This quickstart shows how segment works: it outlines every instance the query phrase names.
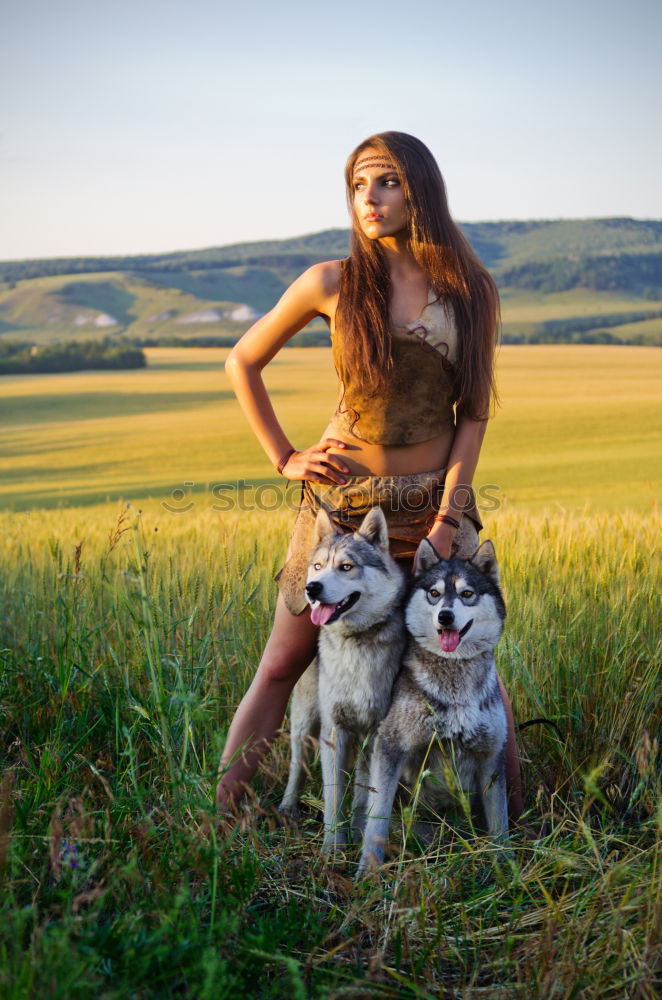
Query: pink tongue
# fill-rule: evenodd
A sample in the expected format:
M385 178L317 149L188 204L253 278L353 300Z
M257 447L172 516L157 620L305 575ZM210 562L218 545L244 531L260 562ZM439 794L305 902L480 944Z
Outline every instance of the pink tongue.
M327 623L337 608L337 604L319 604L311 609L311 621L316 625L323 625Z
M441 649L447 652L451 652L455 650L459 644L460 638L459 630L442 630L439 635Z

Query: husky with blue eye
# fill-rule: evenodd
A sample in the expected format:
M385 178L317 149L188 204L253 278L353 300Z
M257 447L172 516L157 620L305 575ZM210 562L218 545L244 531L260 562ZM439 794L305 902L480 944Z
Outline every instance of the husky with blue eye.
M373 751L369 783L368 817L358 873L383 863L393 803L400 781L411 788L424 765L433 777L424 781L424 796L436 805L449 802L449 790L444 779L452 765L461 789L480 795L490 835L507 838L508 822L505 770L506 717L497 679L494 650L504 625L505 607L499 584L497 562L492 542L483 541L471 559L440 560L430 542L422 540L415 559L415 579L405 612L408 643L402 670L395 684L391 708L379 727Z
M311 664L295 687L291 713L291 735L292 753L289 780L280 810L295 815L304 774L304 760L307 738L319 734L324 804L324 854L345 845L348 839L346 798L349 772L354 768L355 778L352 812L353 839L360 839L365 821L370 753L375 730L389 710L394 681L401 664L406 639L403 608L405 585L404 574L390 554L386 518L377 506L368 513L355 533L341 533L322 509L317 517L306 588L313 623L320 626L317 661Z

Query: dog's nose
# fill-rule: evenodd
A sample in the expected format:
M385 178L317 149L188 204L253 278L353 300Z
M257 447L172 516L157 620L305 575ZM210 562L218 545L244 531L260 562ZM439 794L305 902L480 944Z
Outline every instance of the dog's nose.
M443 608L439 611L438 618L439 625L443 628L450 628L454 622L454 615L453 611L447 608Z
M323 591L323 585L318 581L312 581L306 585L306 593L311 600L315 600L319 599Z

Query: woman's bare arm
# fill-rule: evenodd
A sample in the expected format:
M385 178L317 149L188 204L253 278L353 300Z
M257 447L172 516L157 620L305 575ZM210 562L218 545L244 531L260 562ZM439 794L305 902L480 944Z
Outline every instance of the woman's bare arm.
M274 466L292 447L277 419L262 377L262 370L289 340L313 318L320 315L330 315L335 307L340 273L340 261L333 261L315 265L302 274L286 291L274 308L258 320L243 336L231 351L225 363L225 371L251 428ZM350 472L339 457L325 454L328 447L344 447L343 442L325 438L309 448L294 454L286 464L284 472L289 479L309 479L326 483L343 481L340 472Z
M474 420L460 414L457 418L456 428L447 467L441 510L459 521L467 499L467 487L471 487L487 425L487 420ZM442 558L449 558L451 554L451 546L456 530L452 525L436 522L428 537Z

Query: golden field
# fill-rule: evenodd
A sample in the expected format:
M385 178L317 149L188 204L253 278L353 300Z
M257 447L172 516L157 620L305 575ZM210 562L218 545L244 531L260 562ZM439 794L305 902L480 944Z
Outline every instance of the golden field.
M244 479L254 484L278 480L248 428L223 373L226 349L148 348L147 370L4 377L1 383L0 417L4 429L0 445L0 505L13 510L97 504L124 499L148 505L168 501L178 488L195 501L198 510L213 505L212 486ZM498 364L501 405L488 429L475 483L489 486L501 505L536 511L551 507L650 511L662 480L662 410L659 399L662 371L662 351L656 348L591 345L502 346ZM278 416L294 444L307 447L322 432L335 403L336 387L329 348L291 349L283 351L265 371Z

